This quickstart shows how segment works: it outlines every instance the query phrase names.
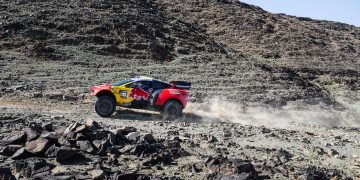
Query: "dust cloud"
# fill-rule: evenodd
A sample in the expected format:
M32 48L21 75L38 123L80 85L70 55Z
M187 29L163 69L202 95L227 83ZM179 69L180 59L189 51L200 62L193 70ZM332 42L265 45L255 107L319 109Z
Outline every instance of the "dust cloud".
M203 122L226 122L237 123L245 125L274 127L281 128L286 128L295 127L299 124L320 125L354 127L360 127L360 102L346 105L347 109L346 111L330 110L322 108L319 106L309 106L300 110L293 105L289 105L281 108L282 109L266 108L261 107L255 108L244 108L244 106L239 104L230 102L222 98L214 98L206 102L200 103L189 103L184 111L201 117Z

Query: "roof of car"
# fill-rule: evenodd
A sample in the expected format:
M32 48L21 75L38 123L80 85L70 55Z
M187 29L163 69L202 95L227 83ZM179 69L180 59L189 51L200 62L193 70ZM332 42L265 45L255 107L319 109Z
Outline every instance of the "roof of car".
M170 84L166 82L161 80L145 76L137 76L131 79L133 82L140 81L152 81L153 80L164 83L168 84Z
M137 76L131 79L131 80L136 81L149 80L147 81L155 80L153 78L145 76Z

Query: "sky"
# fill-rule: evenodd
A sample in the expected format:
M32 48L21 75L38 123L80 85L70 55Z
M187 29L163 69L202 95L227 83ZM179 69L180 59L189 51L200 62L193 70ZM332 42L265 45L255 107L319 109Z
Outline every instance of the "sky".
M295 16L304 17L309 17L313 19L326 20L342 22L360 27L360 0L241 0L239 1L258 6L267 11L274 13L282 13Z

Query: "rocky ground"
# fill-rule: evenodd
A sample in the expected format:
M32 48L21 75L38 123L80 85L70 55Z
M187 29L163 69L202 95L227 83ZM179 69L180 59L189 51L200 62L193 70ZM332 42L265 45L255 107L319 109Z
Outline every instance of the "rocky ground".
M295 123L285 129L263 126L252 126L236 123L207 121L206 119L185 113L185 117L174 122L163 121L160 115L156 113L119 109L112 118L100 118L92 110L92 104L85 102L81 104L71 105L64 103L53 105L45 103L11 101L1 104L1 147L0 160L2 168L0 176L10 176L9 169L17 179L35 178L40 179L85 179L89 178L100 179L108 178L119 179L125 178L134 179L138 178L143 179L157 178L170 179L219 179L223 178L254 179L341 179L358 177L360 172L359 136L360 128L324 126Z
M30 0L0 1L0 179L149 179L154 178L169 179L360 179L360 142L359 41L359 28L339 23L314 20L283 15L274 15L259 8L235 1L170 1L164 0L72 1L60 0L34 1ZM183 118L170 122L164 121L159 113L120 109L110 118L100 118L94 112L93 104L95 99L89 97L90 86L101 83L118 81L136 75L144 75L166 80L186 80L192 82L190 101Z

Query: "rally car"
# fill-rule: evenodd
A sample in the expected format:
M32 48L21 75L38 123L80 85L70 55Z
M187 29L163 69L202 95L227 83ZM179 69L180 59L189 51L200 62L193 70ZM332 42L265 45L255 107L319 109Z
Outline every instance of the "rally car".
M162 112L165 118L172 119L179 118L182 114L182 110L186 107L189 96L188 90L190 89L191 83L183 81L173 81L168 83L148 77L141 76L130 79L128 79L112 84L104 84L91 87L91 95L97 97L97 100L95 104L95 112L102 117L109 117L114 113L116 106L140 109L153 110Z

